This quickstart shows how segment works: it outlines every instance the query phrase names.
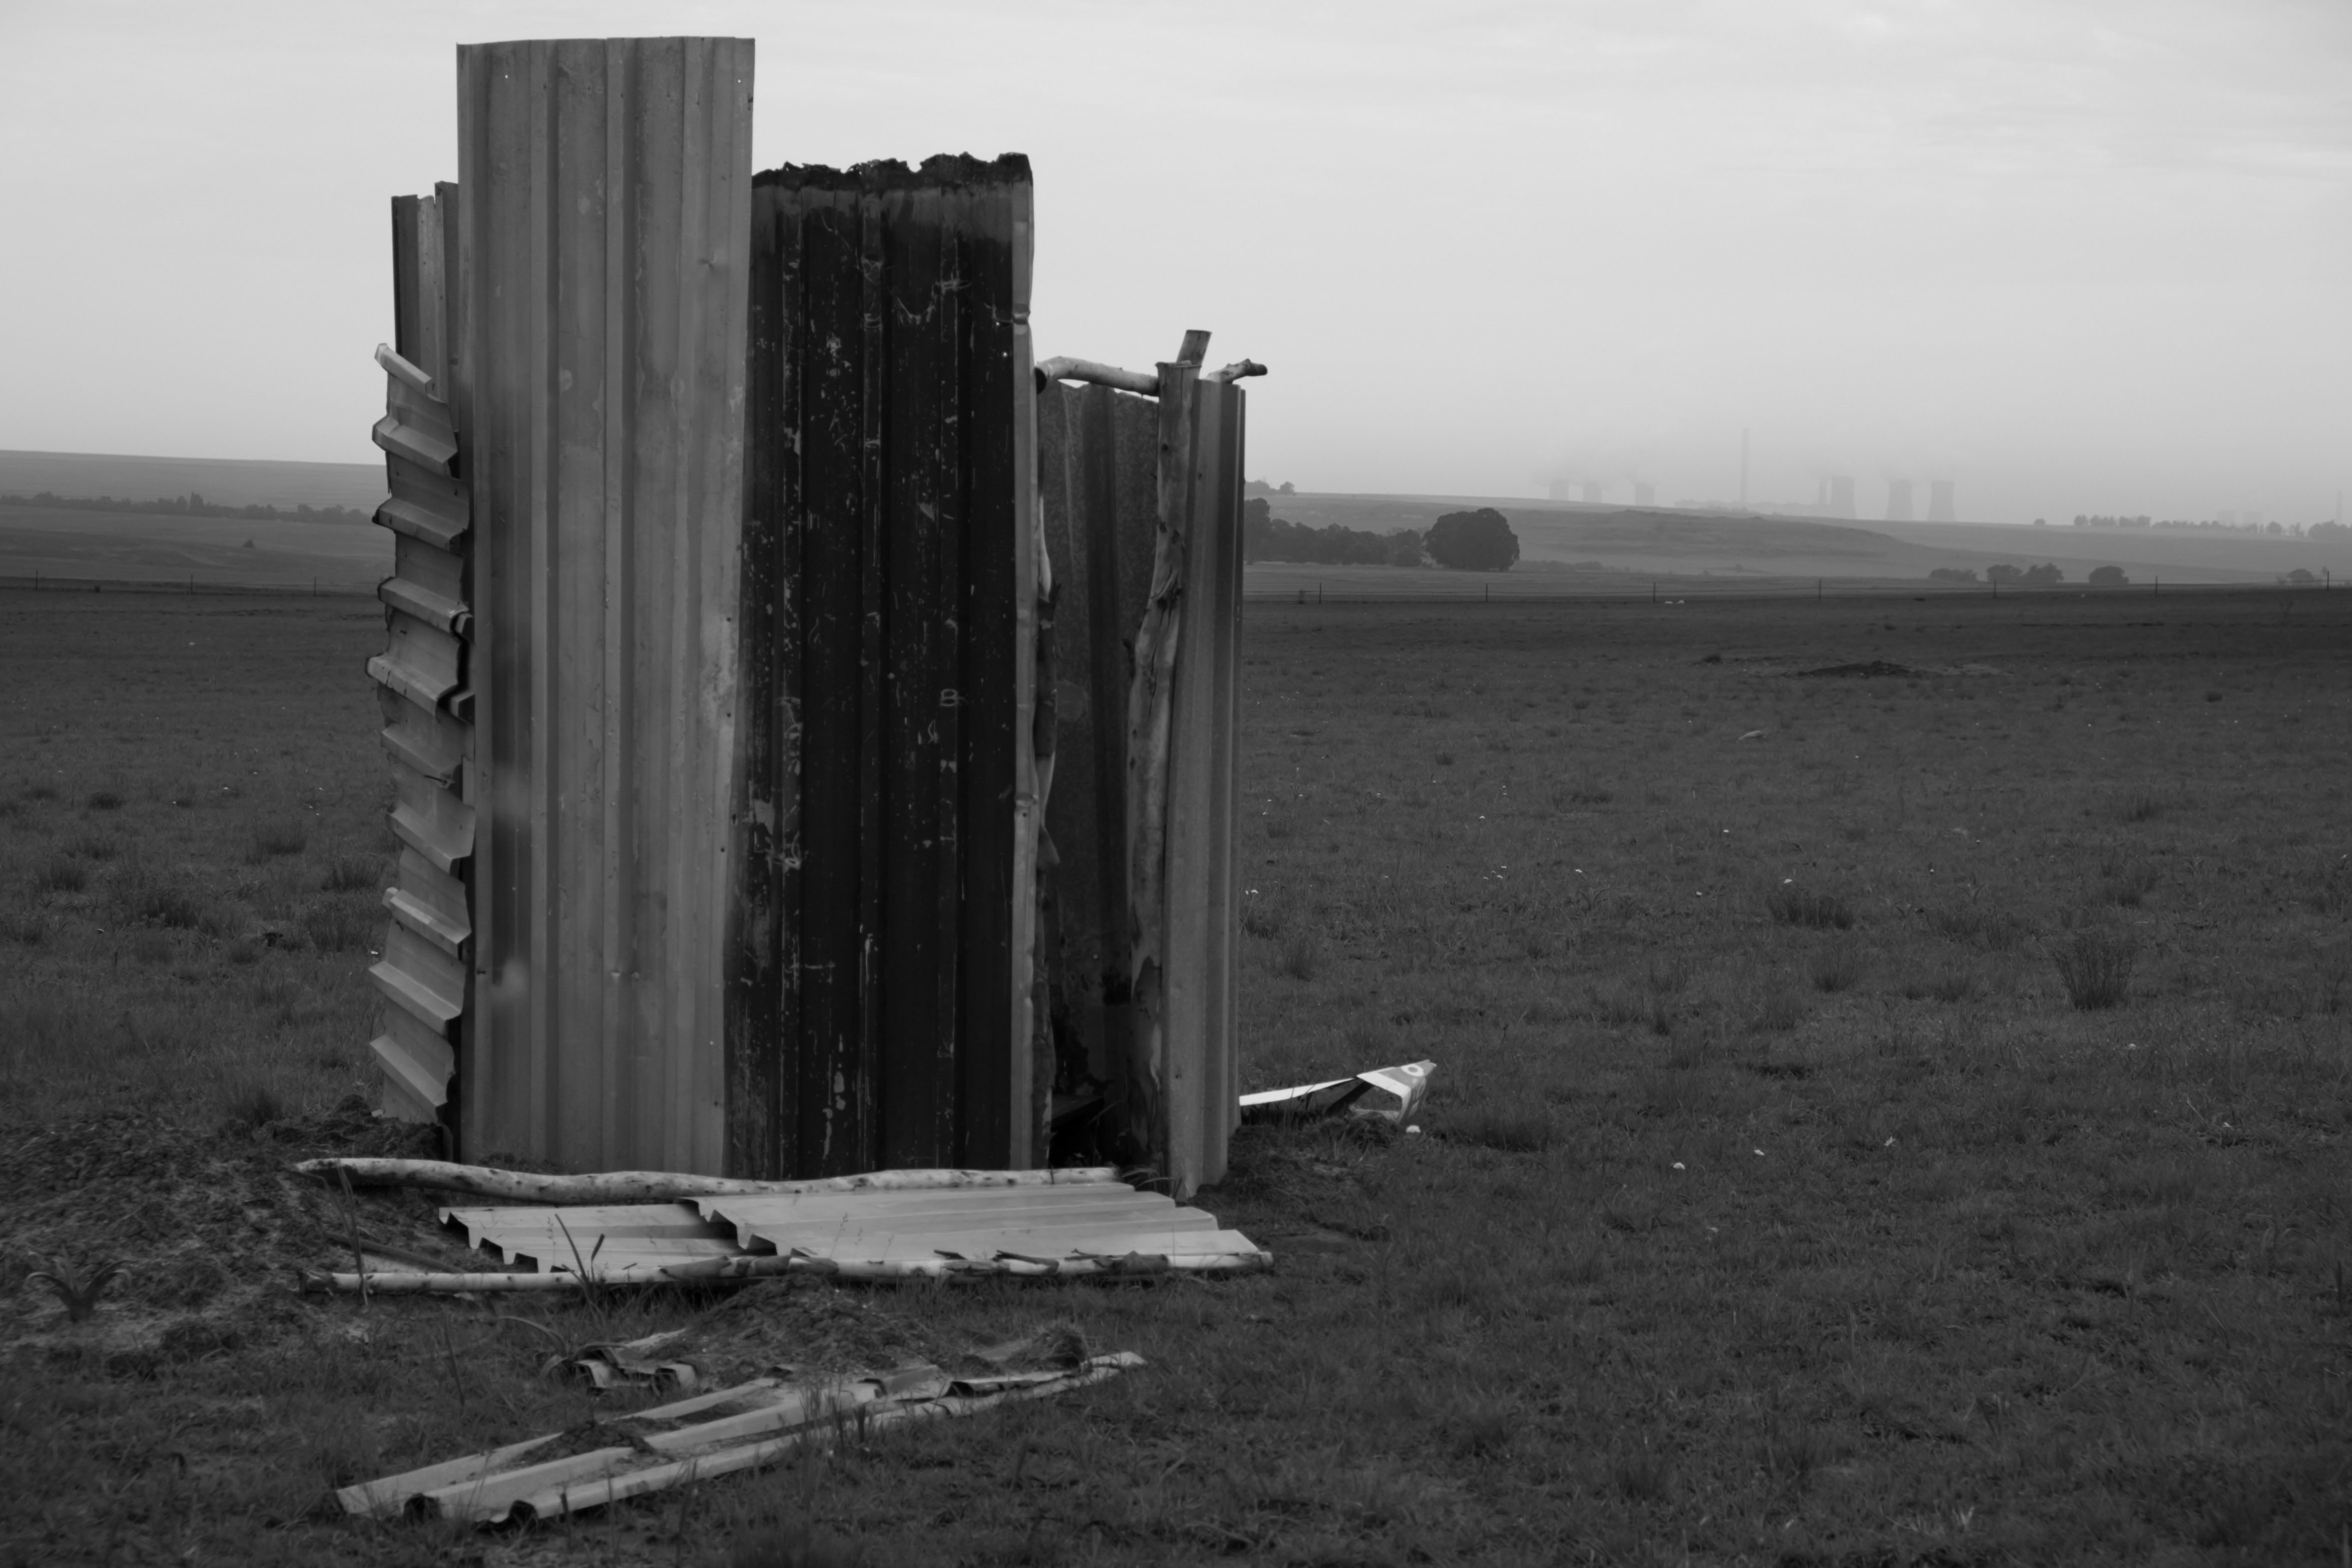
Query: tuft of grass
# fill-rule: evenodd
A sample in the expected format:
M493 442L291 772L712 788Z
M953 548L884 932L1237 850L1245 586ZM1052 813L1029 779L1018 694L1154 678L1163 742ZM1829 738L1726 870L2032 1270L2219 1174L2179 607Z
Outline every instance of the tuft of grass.
M58 799L59 791L55 785L44 782L28 785L23 792L26 800L37 801L51 801Z
M383 859L373 855L341 855L331 860L322 879L322 890L331 893L354 893L374 891L380 884L383 870Z
M98 862L107 862L115 859L120 852L120 845L113 840L100 834L85 834L69 846L68 852L78 857Z
M2130 935L2093 926L2077 930L2069 941L2052 949L2051 955L2072 1006L2080 1010L2101 1010L2118 1007L2126 999L2137 946Z
M247 1078L231 1084L223 1094L224 1119L226 1124L235 1128L256 1130L286 1119L289 1110L274 1088L257 1080Z
M308 846L307 828L299 822L280 822L257 824L252 830L246 856L249 863L262 863L272 858L301 854Z
M125 802L121 795L111 790L99 790L88 795L84 803L87 809L93 811L112 811L120 809Z
M2154 820L2165 811L2165 802L2156 795L2142 791L2124 797L2116 802L2116 812L2118 819L2127 824L2137 824Z
M1971 904L1934 908L1925 912L1925 921L1932 931L1948 940L1976 945L1994 953L2013 951L2032 935L2032 927L2022 917L2008 910L1984 910Z
M1814 988L1824 993L1834 994L1851 989L1860 982L1864 968L1859 956L1850 947L1839 946L1823 950L1813 957L1809 968L1809 977Z
M1856 921L1852 909L1841 897L1826 892L1799 887L1790 882L1769 891L1764 901L1768 914L1779 924L1818 929L1851 929Z
M161 930L149 929L138 932L131 940L131 955L136 961L150 966L169 963L174 955L174 946L167 933Z
M1276 900L1251 897L1243 901L1240 922L1245 934L1264 939L1274 939L1281 934L1285 922L1282 908Z
M1282 942L1278 953L1276 967L1278 972L1291 978L1302 981L1313 980L1322 970L1323 957L1320 947L1310 933L1299 932L1292 935Z
M1482 1104L1454 1110L1432 1128L1436 1135L1448 1141L1513 1153L1540 1153L1551 1146L1557 1135L1549 1115L1544 1110L1517 1105L1499 1106Z
M115 893L125 923L180 929L193 929L201 925L205 908L191 889L175 880L145 873L125 873Z
M337 953L364 947L376 925L371 914L364 915L345 903L340 901L315 904L304 912L299 925L304 940L320 953Z
M45 897L61 894L73 894L82 892L88 884L88 871L77 861L63 855L53 855L35 869L32 878L32 890L35 897Z
M1805 1016L1805 1009L1794 992L1783 988L1776 988L1763 998L1749 1023L1750 1030L1757 1032L1789 1032L1797 1028Z
M1638 1449L1630 1449L1615 1457L1611 1465L1611 1478L1616 1490L1627 1500L1637 1503L1653 1504L1666 1501L1671 1490L1672 1470L1666 1460L1645 1445Z
M1900 987L1901 995L1911 1000L1930 999L1948 1004L1965 1000L1974 994L1977 980L1971 972L1960 967L1948 967L1932 973L1906 977Z
M2159 874L2152 864L2143 860L2124 863L2110 863L2105 870L2104 898L2121 907L2138 907L2158 882Z
M1558 808L1605 805L1613 800L1615 795L1589 770L1554 793L1554 804Z

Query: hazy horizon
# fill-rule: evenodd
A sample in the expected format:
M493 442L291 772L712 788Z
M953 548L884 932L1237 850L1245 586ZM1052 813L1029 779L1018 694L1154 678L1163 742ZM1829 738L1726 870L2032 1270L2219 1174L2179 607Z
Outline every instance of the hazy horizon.
M1860 524L1882 513L1887 478L1955 480L1963 519L2247 511L2305 525L2334 514L2346 477L2352 340L2352 8L2321 3L1716 4L1284 6L478 5L377 11L274 5L205 10L127 3L0 14L5 328L0 448L363 464L383 390L367 352L391 331L387 198L456 175L453 47L458 40L687 31L757 38L756 165L1022 151L1038 178L1037 348L1145 365L1192 325L1213 329L1212 358L1252 355L1274 370L1253 388L1250 473L1312 491L1542 497L1550 479L1654 484L1657 501L1738 499L1741 431L1750 432L1750 502L1807 501L1822 474L1853 476Z

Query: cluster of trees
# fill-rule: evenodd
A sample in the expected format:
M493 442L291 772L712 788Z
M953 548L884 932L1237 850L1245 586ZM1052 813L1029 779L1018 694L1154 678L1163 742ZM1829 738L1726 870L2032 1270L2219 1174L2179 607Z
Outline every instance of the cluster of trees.
M1318 528L1273 517L1267 500L1254 497L1244 503L1244 549L1246 561L1270 560L1309 564L1417 566L1423 564L1423 537L1411 529L1382 535L1334 524Z
M2326 538L2333 534L2352 534L2352 528L2330 521L2312 525L2308 530L2301 526L2255 520L2241 523L2232 519L2152 519L2148 515L2077 515L2072 519L2074 528L2243 532L2272 537Z
M1506 517L1491 507L1442 515L1426 533L1405 528L1382 535L1334 524L1318 528L1273 517L1268 500L1254 496L1244 503L1244 559L1312 564L1416 567L1431 562L1442 568L1465 570L1509 570L1519 556L1518 542Z
M338 506L313 507L305 503L289 509L257 504L230 506L209 503L199 494L142 501L100 497L97 498L63 497L45 491L27 496L17 494L0 495L0 506L7 506L106 512L311 522L336 524L371 522L373 512Z
M2022 568L2012 564L2000 563L1988 567L1983 573L1985 580L1998 584L2022 584L2030 586L2048 586L2063 582L2063 574L2053 563ZM1975 570L1956 568L1937 568L1928 572L1928 580L1937 581L1973 582L1979 580ZM2123 580L2120 570L2113 567L2103 567L2094 571L2090 579L2095 584L2109 581L2102 573L2116 573L2114 580Z

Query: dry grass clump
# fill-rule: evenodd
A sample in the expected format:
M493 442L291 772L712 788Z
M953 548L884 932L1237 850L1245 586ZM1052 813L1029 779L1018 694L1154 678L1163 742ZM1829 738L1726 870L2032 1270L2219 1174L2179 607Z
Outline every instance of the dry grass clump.
M1965 1000L1975 993L1977 977L1966 968L1947 967L1942 969L1906 977L1900 987L1901 994L1909 1000L1930 999L1949 1005Z
M2154 865L2144 860L2136 860L2126 862L2110 862L2103 868L2104 881L2102 893L2106 901L2122 907L2138 907L2159 881L2159 874Z
M2121 1006L2126 999L2138 946L2127 933L2097 927L2079 928L2069 940L2052 948L2051 956L2073 1008L2083 1010L2102 1010Z
M85 800L85 807L91 811L110 811L118 810L124 804L123 798L117 792L110 790L100 790L90 793Z
M1764 904L1771 918L1779 924L1817 929L1851 929L1855 923L1854 914L1843 899L1833 894L1785 883L1767 893Z
M1824 993L1834 994L1851 989L1859 983L1864 973L1864 967L1859 955L1850 947L1839 946L1826 949L1815 955L1809 967L1808 975L1814 988Z
M1443 1118L1433 1122L1433 1134L1450 1142L1472 1145L1509 1153L1539 1153L1552 1146L1558 1135L1548 1110L1520 1105L1479 1104L1449 1109Z
M35 897L47 897L62 894L78 894L86 888L89 879L88 871L78 861L64 855L52 855L37 867L31 878L31 888Z
M273 858L301 854L308 846L308 830L302 823L279 821L255 825L251 831L246 858L249 863L262 863Z
M383 873L383 862L378 856L361 854L337 856L331 860L323 875L321 884L324 891L336 894L374 891L379 885Z
M1930 930L1948 940L1977 946L1990 952L2005 953L2017 949L2032 936L2033 928L2029 921L2011 909L1985 909L1974 904L1937 906L1925 912L1924 917Z

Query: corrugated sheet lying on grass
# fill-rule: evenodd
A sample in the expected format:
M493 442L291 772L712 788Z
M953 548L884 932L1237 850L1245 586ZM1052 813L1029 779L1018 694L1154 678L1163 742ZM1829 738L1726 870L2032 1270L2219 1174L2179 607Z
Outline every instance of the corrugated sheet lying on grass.
M1144 1364L1132 1351L1090 1358L1075 1368L955 1378L929 1364L842 1379L792 1381L768 1377L594 1424L585 1431L551 1433L490 1451L340 1490L336 1496L349 1514L379 1518L414 1515L483 1524L559 1517L698 1480L760 1467L803 1445L827 1446L846 1430L860 1434L903 1422L971 1415L1010 1401L1049 1396L1094 1384ZM614 1440L581 1453L541 1458L569 1436L594 1438L600 1427Z
M1112 1181L1064 1186L718 1197L675 1203L580 1207L513 1207L444 1210L444 1219L466 1228L470 1245L495 1248L509 1264L530 1261L543 1271L584 1273L603 1282L677 1278L680 1266L721 1278L803 1270L887 1276L964 1272L1085 1272L1103 1260L1166 1259L1171 1269L1264 1268L1272 1257L1202 1210ZM1013 1261L1034 1266L1024 1270L996 1266Z

